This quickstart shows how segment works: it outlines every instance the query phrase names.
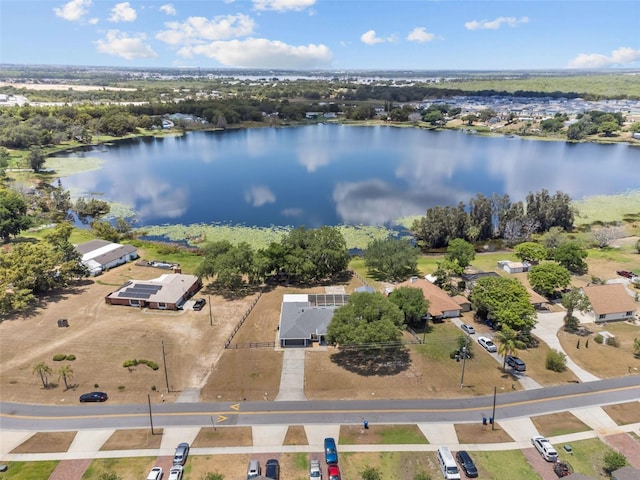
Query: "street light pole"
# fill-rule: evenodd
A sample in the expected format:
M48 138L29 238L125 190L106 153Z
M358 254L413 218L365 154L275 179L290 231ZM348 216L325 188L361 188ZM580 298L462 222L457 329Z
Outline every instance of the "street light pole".
M210 295L208 296L209 310L210 322L210 326L213 326L212 308L211 303L211 297Z
M460 387L462 390L463 386L464 376L465 370L465 366L467 354L466 352L467 352L466 346L463 346L461 352L462 352L463 360L462 367L462 371L460 383Z
M496 398L497 388L498 387L494 386L493 406L492 417L492 423L491 421L492 426L492 430L495 430L495 418L496 402Z

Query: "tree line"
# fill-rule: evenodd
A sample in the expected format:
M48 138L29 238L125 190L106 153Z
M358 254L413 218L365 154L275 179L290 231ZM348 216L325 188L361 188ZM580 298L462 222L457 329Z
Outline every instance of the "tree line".
M479 193L466 204L462 201L456 206L437 206L429 208L424 216L414 221L411 230L420 248L424 251L445 247L452 240L458 238L464 239L472 243L486 241L497 238L501 238L512 244L529 239L532 234L545 232L554 226L571 231L574 220L574 213L570 205L571 198L566 194L559 191L552 195L544 189L538 192L529 193L524 201L512 202L508 194L501 196L495 193L488 197Z

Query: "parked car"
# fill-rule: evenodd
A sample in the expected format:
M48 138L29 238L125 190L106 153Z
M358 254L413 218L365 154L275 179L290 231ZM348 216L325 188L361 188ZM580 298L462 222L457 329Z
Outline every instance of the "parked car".
M190 448L189 444L185 442L186 443L180 443L176 448L173 460L173 465L178 465L182 466L186 463Z
M202 298L198 298L195 302L193 306L193 310L200 311L206 304L206 299Z
M280 466L278 460L274 459L268 459L265 465L265 477L271 479L275 480L279 480L280 476Z
M107 400L108 399L108 395L106 393L102 392L92 392L83 394L79 397L79 401L82 403L89 402L103 402Z
M183 476L183 467L179 465L173 465L169 471L169 473L168 480L182 480Z
M247 476L247 480L258 477L261 475L261 469L259 461L255 460L251 460L248 465Z
M630 271L622 270L615 272L620 276L631 279L632 278L636 276L636 274Z
M321 480L322 478L322 471L320 467L320 463L318 460L314 459L310 461L309 476L309 480Z
M146 480L161 480L163 477L163 470L161 467L155 466L150 471L147 477L146 476Z
M479 344L489 352L497 352L497 347L490 338L482 336L479 336L477 340Z
M338 465L333 464L328 466L328 480L341 480L341 476L340 471Z
M542 436L536 436L532 438L532 443L544 459L550 462L556 462L558 459L558 453L549 441L549 440Z
M573 472L573 468L570 464L566 462L562 462L558 461L558 462L554 463L554 473L560 478L568 476L572 474Z
M478 477L478 471L475 465L467 451L461 450L456 453L456 458L462 469L465 473L467 477L474 478Z
M506 364L513 368L513 370L520 372L522 372L526 371L526 365L524 361L519 358L515 356L510 355L506 355Z
M334 464L338 464L338 455L337 450L336 443L334 438L329 437L324 439L325 460L327 465Z
M471 335L475 334L476 333L474 327L468 324L462 324L461 327L462 330L467 333Z

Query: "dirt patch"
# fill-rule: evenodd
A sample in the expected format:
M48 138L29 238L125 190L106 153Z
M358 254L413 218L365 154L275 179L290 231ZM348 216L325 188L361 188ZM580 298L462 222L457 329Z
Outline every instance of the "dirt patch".
M363 425L341 425L340 430L339 443L345 445L390 444L427 444L428 442L420 430L416 425L369 425L369 429L365 429Z
M234 446L252 446L252 431L251 427L207 427L201 428L192 445L195 448L219 447Z
M493 431L491 424L483 425L477 421L476 423L460 424L456 424L454 425L457 435L460 444L466 444L496 443L511 442L514 440L503 430L502 430L496 422L495 428Z
M560 412L552 414L533 417L531 419L534 424L541 435L548 437L563 435L590 430L590 427L589 427L569 412Z
M289 426L283 443L285 445L308 445L308 440L303 426L297 425L299 426Z
M10 452L11 453L22 454L26 453L30 454L35 453L49 453L66 452L69 448L75 437L77 432L42 432L34 434L28 439Z
M619 425L625 425L640 422L640 402L629 402L627 403L604 406L602 407L609 416Z
M154 428L154 433L152 436L150 429L116 430L102 446L99 450L103 451L122 450L145 449L156 449L160 448L163 433L163 429Z
M166 271L127 263L93 279L84 280L72 288L56 292L27 314L10 318L0 323L0 388L3 400L30 403L68 404L77 402L80 393L101 389L109 394L109 403L134 403L149 394L153 402L174 401L183 389L202 387L222 352L227 337L258 294L231 301L212 293L209 297L215 321L210 325L209 310L170 312L104 304L104 297L129 279L152 279ZM43 389L38 376L33 374L33 366L40 361L47 363L54 372L48 377L53 388ZM124 361L141 358L154 361L161 367L155 371L144 365L127 369L122 366ZM64 364L69 364L73 371L69 390L65 390L56 371ZM59 353L76 355L76 361L52 362L52 356ZM163 363L163 342L170 393L166 391ZM62 318L67 319L69 327L60 329L56 322ZM20 354L16 356L16 346L20 346Z
M56 468L52 473L48 480L82 480L84 474L92 461L91 459L80 459L76 460L64 460L60 461Z

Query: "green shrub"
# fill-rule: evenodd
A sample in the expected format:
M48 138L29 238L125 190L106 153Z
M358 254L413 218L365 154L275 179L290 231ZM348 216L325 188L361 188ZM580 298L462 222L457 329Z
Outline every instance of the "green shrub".
M99 384L97 383L95 383L94 386L94 388L99 388Z
M72 361L76 360L76 356L72 354L66 356L66 360L71 361Z
M124 391L126 387L124 385L120 385L119 387L118 385L118 390L120 391Z
M548 352L546 356L546 360L545 364L547 369L556 372L562 372L566 370L566 355L563 353L553 349Z
M594 341L599 344L602 344L604 340L602 336L599 333L596 337L595 335Z
M159 365L155 362L150 360L140 359L133 359L131 360L126 360L123 364L123 368L128 368L136 366L140 364L142 364L146 365L154 371L159 369Z
M219 473L207 472L202 478L202 480L224 480L225 476Z
M367 467L360 473L362 480L381 480L382 478L381 472L378 469L374 467L368 466L370 467Z
M123 363L123 367L126 368L137 366L139 362L135 359L131 360L127 360Z
M424 472L419 472L421 473L416 473L413 478L413 480L432 480L432 477L428 474Z
M617 337L610 337L609 339L608 337L606 344L610 346L612 346L618 348L620 345L619 341Z
M66 359L68 357L64 354L57 354L53 356L53 361L62 361Z
M603 459L604 469L607 474L609 474L614 471L625 466L627 463L627 459L623 454L613 450L609 450L608 452L604 454Z

